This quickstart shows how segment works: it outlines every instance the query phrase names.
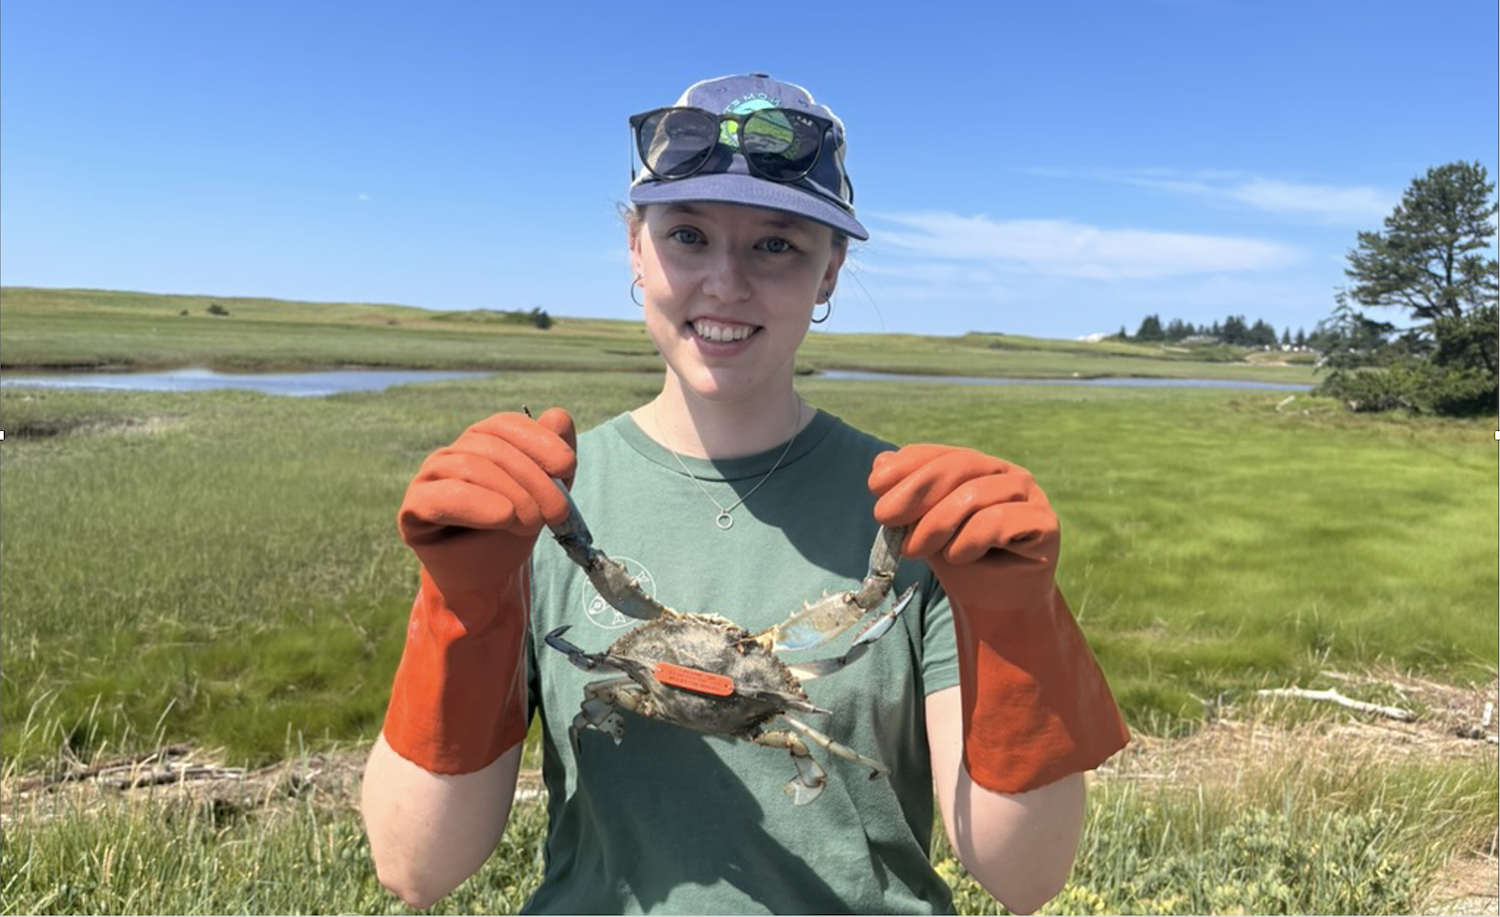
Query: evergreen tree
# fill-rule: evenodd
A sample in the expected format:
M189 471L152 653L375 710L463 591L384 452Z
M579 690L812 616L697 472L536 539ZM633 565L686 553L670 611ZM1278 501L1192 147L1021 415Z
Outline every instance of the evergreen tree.
M1332 371L1320 388L1357 410L1382 410L1396 407L1447 414L1470 414L1495 410L1497 395L1497 339L1500 335L1499 281L1491 241L1496 236L1494 186L1481 163L1456 162L1432 168L1414 180L1379 232L1358 232L1356 248L1349 252L1346 273L1352 284L1337 294L1335 314L1321 329L1327 340L1325 364ZM1368 317L1359 307L1404 309L1412 323L1404 328Z
M1414 318L1427 322L1442 317L1456 318L1471 310L1497 302L1496 259L1487 257L1495 230L1496 205L1488 199L1494 188L1482 163L1457 162L1429 169L1425 176L1416 178L1390 216L1384 220L1384 232L1359 232L1357 247L1348 254L1349 297L1360 306L1408 309Z
M1225 343L1235 345L1241 345L1248 342L1248 329L1242 316L1231 315L1226 318L1220 334L1221 340Z
M1278 341L1273 327L1263 320L1258 320L1248 330L1245 342L1252 346L1263 347L1273 347Z
M1136 333L1135 338L1142 341L1159 341L1163 340L1164 335L1159 316L1154 314L1145 317Z

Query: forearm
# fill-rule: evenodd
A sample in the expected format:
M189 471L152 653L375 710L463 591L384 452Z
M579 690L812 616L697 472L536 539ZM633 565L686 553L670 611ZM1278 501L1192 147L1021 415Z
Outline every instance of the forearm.
M1085 812L1085 780L1081 773L1073 773L1045 786L1015 794L997 793L973 782L963 764L960 695L957 687L929 695L927 706L935 787L950 845L967 870L994 897L1014 913L1031 913L1056 895L1066 883L1075 858Z
M486 767L468 774L448 775L432 773L403 758L390 747L382 734L374 745L364 773L361 808L377 873L380 883L414 908L427 908L476 872L494 851L506 825L516 783L522 746L518 743Z

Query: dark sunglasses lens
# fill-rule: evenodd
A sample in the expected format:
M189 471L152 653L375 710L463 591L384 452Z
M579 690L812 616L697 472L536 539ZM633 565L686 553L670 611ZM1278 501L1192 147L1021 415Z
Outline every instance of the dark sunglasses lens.
M764 177L776 181L794 181L808 175L818 159L823 139L823 128L820 123L797 112L784 109L768 109L755 112L745 120L741 135L741 151L753 168Z
M641 121L637 129L637 148L642 161L657 176L667 179L686 177L701 168L713 150L718 139L719 127L718 121L706 112L691 109L673 108L654 112Z

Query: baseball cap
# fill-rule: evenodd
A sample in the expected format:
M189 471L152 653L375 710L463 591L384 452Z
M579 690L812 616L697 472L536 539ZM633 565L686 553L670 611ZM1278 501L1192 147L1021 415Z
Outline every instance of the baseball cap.
M760 109L779 108L806 112L831 122L817 161L805 176L789 183L769 180L752 173L741 155L715 155L703 169L685 178L661 179L648 169L642 169L630 188L630 200L637 205L696 202L740 204L782 211L828 225L863 241L870 235L854 216L852 185L844 169L845 135L843 123L825 106L818 104L804 87L774 79L762 72L704 80L690 86L674 105L700 109L713 113L747 115Z

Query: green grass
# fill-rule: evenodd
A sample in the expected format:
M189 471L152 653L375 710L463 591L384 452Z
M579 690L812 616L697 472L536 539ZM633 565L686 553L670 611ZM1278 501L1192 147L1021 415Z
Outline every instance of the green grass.
M546 332L511 321L464 321L500 314L492 311L437 312L399 305L302 303L273 300L7 287L0 290L0 368L99 367L145 369L194 365L229 370L302 369L346 365L440 369L655 371L659 364L640 323L555 317ZM1093 343L979 333L953 337L815 332L799 353L799 371L836 369L955 375L1053 378L1113 376L1194 377L1312 383L1309 365L1267 365L1264 353L1224 347L1192 348L1109 341ZM229 315L208 314L215 303Z
M49 807L15 807L0 865L0 912L76 914L403 914L412 912L377 884L361 822L347 797L329 799L307 791L287 804L268 799L231 802L222 797L193 798L169 789L132 799L76 793ZM516 913L539 876L540 845L546 828L545 809L535 804L518 808L494 858L484 872L442 901L444 913Z
M235 757L259 763L280 753L290 729L315 742L373 736L399 653L401 628L415 584L415 567L394 533L394 508L421 457L491 411L562 402L577 404L580 423L594 424L641 393L648 376L538 375L476 387L418 386L376 396L295 399L232 391L193 395L0 390L0 418L5 425L3 512L4 691L0 695L0 738L5 756L51 754L63 742L86 756L96 741L118 746L123 735L150 736L159 718L169 733L224 747ZM80 725L96 703L106 716L93 718L91 738ZM21 726L29 720L36 735L23 743Z
M493 410L568 404L586 428L650 396L655 378L633 373L537 374L317 399L288 399L237 391L194 395L6 389L0 392L0 420L5 424L3 511L4 692L0 696L0 742L4 755L45 758L64 742L82 755L129 734L199 740L256 763L279 754L290 730L312 743L352 740L376 731L414 583L415 566L394 535L392 513L420 458ZM806 381L800 387L811 401L896 442L957 442L1007 457L1033 470L1063 519L1065 551L1059 577L1134 726L1162 732L1185 728L1201 716L1201 699L1313 678L1320 668L1388 665L1459 681L1492 678L1497 631L1493 613L1496 467L1472 442L1486 433L1477 423L1398 421L1273 410L1278 396L1214 392ZM107 715L86 735L79 725L95 707Z
M860 406L849 417L894 441L960 442L1022 464L1034 472L1060 515L1065 540L1060 580L1134 721L1198 715L1198 699L1255 686L1262 680L1309 678L1323 663L1359 667L1384 663L1471 681L1494 671L1497 634L1494 614L1497 468L1482 443L1490 432L1480 423L1423 423L1397 419L1352 418L1306 396L1277 412L1282 395L1031 387L995 389L914 385L892 392L879 411ZM816 403L823 392L846 391L813 381L802 388Z
M286 758L288 747L321 752L365 744L378 730L415 582L415 564L394 534L393 512L424 455L492 411L567 405L585 429L652 396L660 373L637 326L559 319L562 335L500 323L429 323L417 309L38 291L3 290L4 364L189 363L242 367L370 365L553 369L309 400L228 391L192 394L0 388L0 516L0 749L7 781L70 757L90 761L170 743L192 743L230 764L254 766ZM1137 734L1185 735L1201 728L1206 701L1242 703L1260 686L1327 687L1323 671L1398 670L1461 685L1495 679L1497 478L1488 423L1347 414L1314 397L1228 391L844 382L808 377L798 387L811 402L897 443L928 441L967 444L1030 467L1050 496L1065 528L1060 580ZM1370 765L1326 759L1298 770L1293 753L1258 778L1181 788L1105 782L1094 795L1075 881L1053 909L1210 913L1238 900L1245 911L1404 913L1442 857L1494 829L1494 761ZM374 882L352 803L303 798L288 806L138 805L105 796L48 814L7 801L2 891L5 912L402 912ZM814 334L805 351L808 366L981 374L1026 366L1039 374L1068 375L1101 365L1205 377L1215 365L1074 342ZM510 827L500 855L443 906L447 910L514 910L534 880L544 814L527 808ZM966 913L994 907L948 863ZM1305 373L1307 369L1217 364L1225 372ZM1342 883L1309 878L1342 862L1352 871ZM225 304L229 317L207 316L209 302Z
M1487 848L1497 816L1495 759L1419 760L1377 766L1368 755L1344 752L1330 736L1312 729L1295 737L1305 743L1302 755L1200 762L1232 766L1186 789L1118 777L1093 784L1077 862L1068 886L1041 912L1158 914L1317 913L1401 914L1430 912L1432 881L1454 850L1474 854ZM376 882L362 828L348 793L272 781L260 795L185 793L163 787L128 798L86 787L52 797L34 796L8 807L7 843L0 848L3 913L376 913L410 913ZM541 803L519 804L496 853L476 875L437 905L443 913L514 913L540 880L546 816ZM961 914L1004 913L938 841L932 861L953 887Z
M1474 855L1487 848L1496 820L1494 761L1428 762L1375 766L1364 756L1348 756L1342 761L1314 755L1278 762L1261 759L1235 782L1209 777L1192 788L1159 787L1128 780L1099 782L1092 789L1075 867L1066 888L1040 911L1046 914L1429 914L1433 881L1456 849ZM968 915L1005 913L940 845L934 860L954 886L957 910Z

